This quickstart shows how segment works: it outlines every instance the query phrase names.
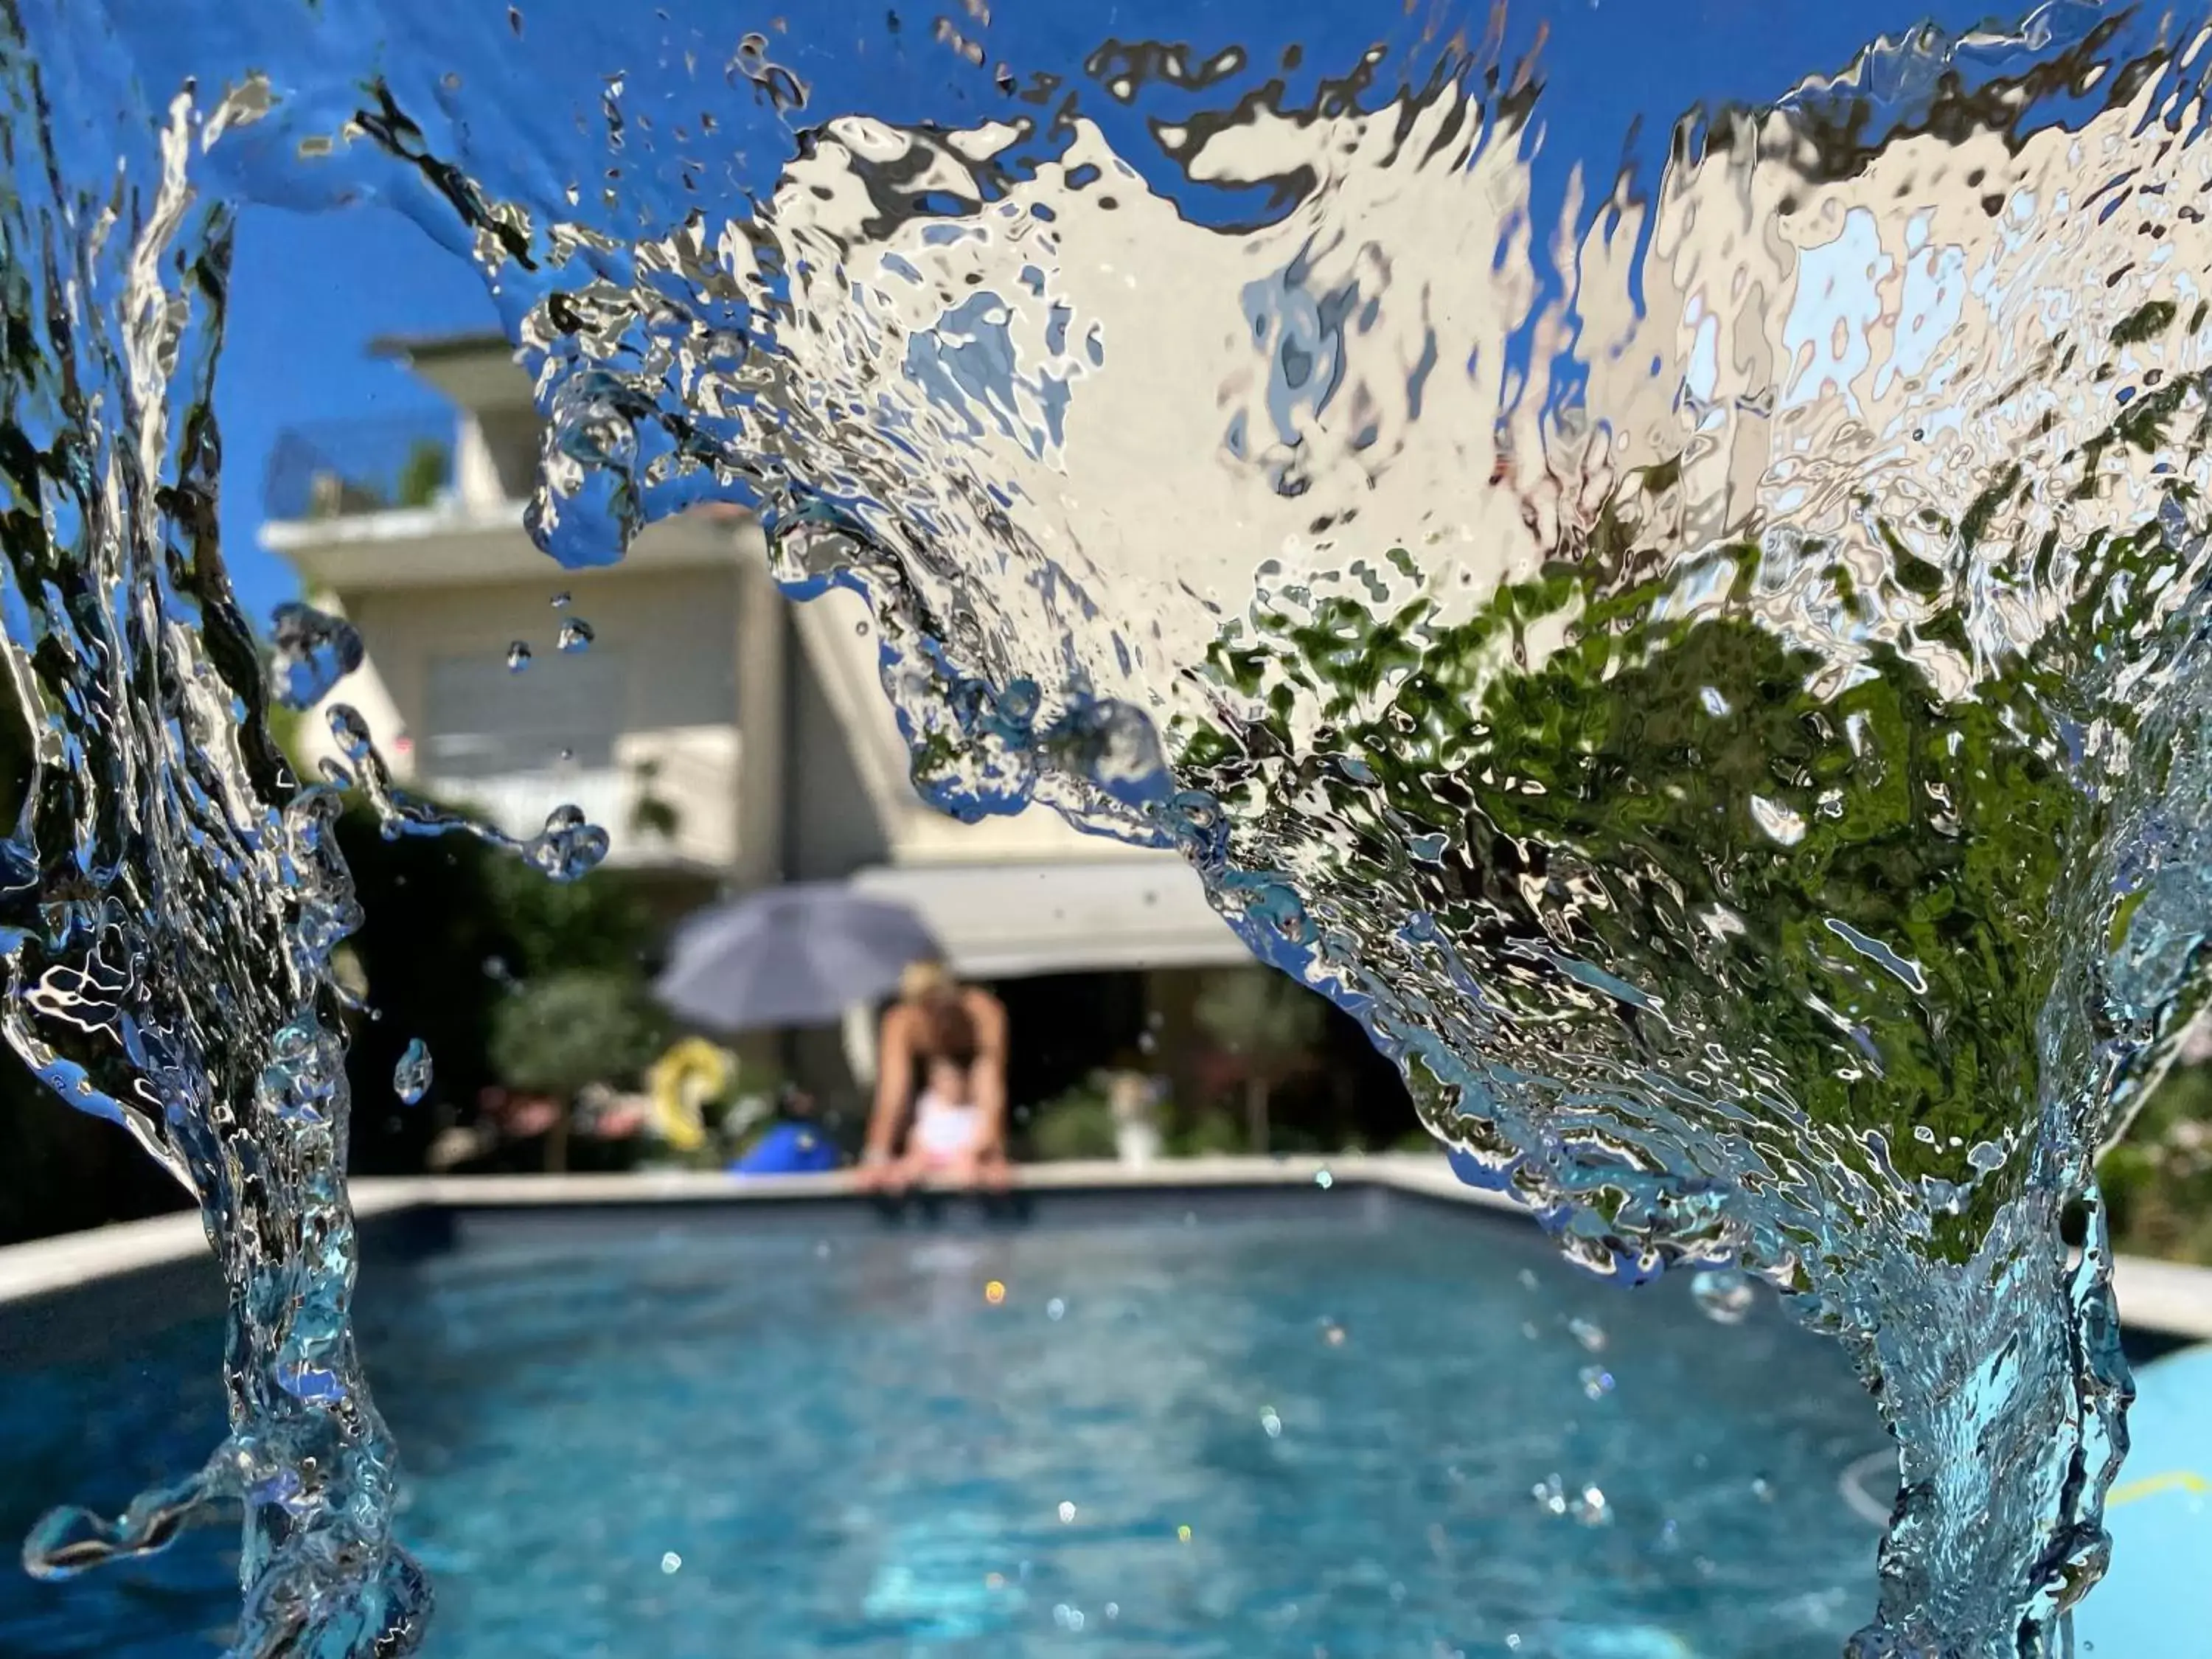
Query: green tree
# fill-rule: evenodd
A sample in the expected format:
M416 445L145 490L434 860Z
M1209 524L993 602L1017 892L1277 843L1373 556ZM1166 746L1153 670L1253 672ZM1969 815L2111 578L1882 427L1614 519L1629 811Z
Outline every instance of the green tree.
M1666 468L1638 481L1601 519L1583 557L1501 590L1475 617L1446 623L1425 599L1379 616L1360 599L1304 596L1228 629L1208 664L1229 715L1171 732L1179 777L1222 805L1219 852L1231 868L1286 873L1316 907L1304 925L1359 946L1358 989L1376 1000L1381 1031L1463 1139L1541 1155L1542 1166L1624 1238L1711 1239L1729 1188L1767 1193L1784 1248L1817 1252L1877 1183L1911 1183L1934 1212L1932 1249L1955 1258L1974 1248L1996 1205L2027 1179L2049 1078L2087 1071L2087 1016L2055 1031L2063 1053L2041 1052L2059 975L2087 976L2078 945L2125 928L2094 866L2119 806L2070 777L2069 732L2102 720L2124 745L2141 714L2101 692L2100 660L2116 641L2150 659L2180 649L2179 626L2160 635L2146 601L2187 563L2156 522L2086 549L2069 613L2027 659L2001 657L1966 695L1943 696L1904 645L1871 628L1852 672L1781 636L1750 605L1763 556L1748 543L1708 555L1697 606L1671 602L1686 573L1642 544L1632 507L1673 487ZM1849 567L1806 545L1804 608L1859 616L1921 614L1909 644L1976 658L1954 611L1923 604L1948 579L1879 526L1893 556L1881 593L1859 593ZM1970 544L2020 483L2013 474L1950 534ZM2144 744L2136 782L2155 789L2160 746ZM2067 1102L2089 1139L2102 1099ZM1688 1176L1668 1192L1653 1159Z
M1270 1101L1275 1085L1309 1063L1324 1030L1328 1010L1316 994L1280 973L1256 966L1221 971L1207 976L1193 1006L1194 1017L1200 1027L1239 1061L1243 1078L1246 1133L1250 1151L1266 1153L1271 1139Z
M495 1016L515 990L566 970L590 970L628 980L641 994L644 965L658 934L654 919L626 872L602 870L575 884L554 884L512 854L463 835L386 837L368 809L356 805L341 818L338 836L361 901L362 923L348 945L362 968L374 1017L353 1023L348 1066L356 1102L354 1152L357 1169L373 1174L416 1171L447 1108L471 1109L485 1086L505 1081L489 1042ZM428 1109L403 1110L391 1094L393 1069L410 1040L420 1037L433 1053L436 1080Z
M665 1027L643 996L635 975L587 969L557 973L519 988L500 1003L493 1017L490 1055L501 1076L519 1091L552 1097L560 1108L546 1148L548 1170L564 1169L569 1105L586 1085L631 1083L665 1044Z

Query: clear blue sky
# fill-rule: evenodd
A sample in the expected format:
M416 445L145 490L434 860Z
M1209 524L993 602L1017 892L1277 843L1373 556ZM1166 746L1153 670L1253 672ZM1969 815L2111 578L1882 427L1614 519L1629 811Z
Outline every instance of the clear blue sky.
M295 593L296 583L287 564L258 546L264 471L277 434L293 425L441 410L439 397L398 365L368 358L366 343L379 335L496 327L496 317L481 278L395 211L371 205L319 216L252 208L241 218L238 234L226 347L217 374L217 410L226 446L222 519L226 552L239 595L256 624L264 623L270 606Z

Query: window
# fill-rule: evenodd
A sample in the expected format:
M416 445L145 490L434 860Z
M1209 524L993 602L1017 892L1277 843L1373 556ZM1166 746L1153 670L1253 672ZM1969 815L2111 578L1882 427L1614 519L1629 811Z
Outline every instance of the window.
M626 722L626 678L620 656L595 650L591 654L571 657L549 652L520 673L508 670L502 655L488 653L434 659L428 668L424 729L419 735L419 763L426 779L456 782L544 772L606 770L614 765L614 745Z

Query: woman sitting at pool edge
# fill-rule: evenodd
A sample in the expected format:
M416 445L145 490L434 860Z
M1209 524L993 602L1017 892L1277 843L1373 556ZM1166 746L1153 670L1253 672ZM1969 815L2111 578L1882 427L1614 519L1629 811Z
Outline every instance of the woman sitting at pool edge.
M1004 1006L994 995L957 981L941 963L925 961L911 964L902 976L899 998L883 1016L877 1087L858 1179L864 1188L902 1191L920 1181L958 1187L1004 1186L1008 1176L1005 1143L1007 1020ZM904 1152L894 1152L904 1131Z

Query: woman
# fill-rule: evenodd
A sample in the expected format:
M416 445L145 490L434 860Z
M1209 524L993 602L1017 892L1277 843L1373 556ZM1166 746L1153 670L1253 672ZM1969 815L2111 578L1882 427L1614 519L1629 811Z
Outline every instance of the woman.
M921 1180L964 1187L1004 1184L1006 1169L1005 1151L1006 1017L1002 1003L985 991L960 984L939 962L913 963L902 976L899 998L883 1017L877 1090L859 1175L863 1187L901 1190ZM904 1130L904 1151L894 1152Z

